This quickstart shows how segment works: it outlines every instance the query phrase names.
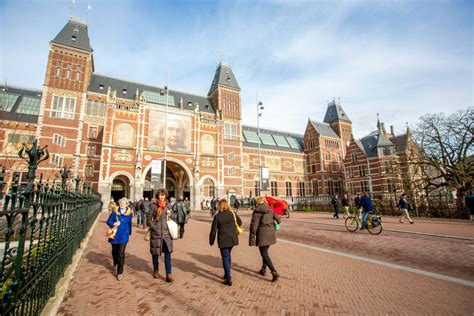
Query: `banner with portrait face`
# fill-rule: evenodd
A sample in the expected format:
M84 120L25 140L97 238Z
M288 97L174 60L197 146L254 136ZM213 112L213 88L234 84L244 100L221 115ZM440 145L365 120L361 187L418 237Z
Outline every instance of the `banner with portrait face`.
M165 138L165 126L167 126L166 139L166 150L170 152L187 153L191 152L191 128L192 126L191 117L183 116L170 113L167 116L164 112L150 111L149 120L148 149L162 151L164 150Z

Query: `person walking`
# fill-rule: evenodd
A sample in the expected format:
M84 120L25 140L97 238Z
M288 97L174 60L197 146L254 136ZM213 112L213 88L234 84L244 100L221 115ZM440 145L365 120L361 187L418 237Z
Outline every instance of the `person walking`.
M368 214L368 213L373 211L373 208L372 201L369 195L364 190L361 200L361 206L363 210L361 227L360 230L362 230L366 228L366 221Z
M210 203L210 213L212 218L216 213L217 206L218 202L218 199L215 197L213 197Z
M240 217L230 210L229 203L223 198L218 204L217 209L218 213L214 216L209 235L209 244L213 247L217 235L218 246L220 250L224 272L223 284L230 286L232 285L231 264L231 252L234 246L238 246L239 241L236 229L235 222L240 226L242 225L242 221Z
M143 200L136 202L137 223L137 227L138 226L142 225L143 228L145 228L145 212L143 206Z
M341 202L344 209L344 214L343 218L346 218L352 215L350 213L349 210L350 205L349 203L349 199L347 194L346 192L343 196L342 200Z
M240 208L240 204L239 199L236 198L234 203L234 207L237 212L238 212L239 208Z
M410 218L409 213L408 211L410 207L409 204L406 199L406 195L407 194L403 193L397 205L399 208L402 215L401 216L399 220L400 224L404 222L405 215L411 224L414 224L414 221Z
M183 238L184 234L184 227L188 220L190 213L190 208L188 204L183 200L183 196L179 196L178 201L174 204L172 208L174 215L174 216L179 227L179 238Z
M361 220L361 216L362 210L360 194L358 192L354 200L354 204L356 209L354 217L358 217L359 220Z
M339 205L338 196L337 194L331 199L331 203L333 207L335 212L333 216L334 218L339 219Z
M159 263L158 258L163 252L165 263L166 282L172 282L175 280L172 276L171 254L173 250L173 240L171 237L167 224L167 218L173 216L170 205L168 203L166 190L161 189L156 192L156 200L152 201L150 215L147 223L150 230L150 252L152 256L153 266L153 277L156 279L160 278L159 271Z
M256 207L252 215L249 232L249 246L258 246L262 259L262 266L259 272L262 276L266 276L266 267L270 269L272 276L272 283L278 280L279 276L273 264L268 252L270 246L276 243L276 237L274 225L274 222L281 223L279 216L268 206L265 197L258 197L256 200Z
M473 221L474 219L474 195L472 191L469 191L465 198L465 202L466 206L468 209L470 217L470 220Z
M115 226L117 227L115 238L107 240L112 244L112 255L114 267L116 267L117 277L119 281L123 279L123 273L125 261L125 250L130 236L132 232L132 210L127 206L128 202L126 198L121 198L119 201L119 206L114 209L110 214L107 221L107 225L111 228Z

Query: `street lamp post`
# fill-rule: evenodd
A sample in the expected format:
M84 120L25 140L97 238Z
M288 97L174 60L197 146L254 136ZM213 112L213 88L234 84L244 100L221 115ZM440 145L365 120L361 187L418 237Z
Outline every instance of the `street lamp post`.
M259 121L259 117L260 118L262 114L262 110L264 109L263 103L260 101L258 101L257 104L257 127L258 145L258 149L259 169L259 194L257 195L260 195L260 192L262 188L263 183L262 180L262 170L261 155L260 150L261 146Z
M164 153L163 172L163 189L166 190L166 176L167 170L166 172L167 166L167 130L168 112L169 92L168 86L166 86L160 91L160 95L164 96L165 94L166 96L166 106L165 119L164 140Z

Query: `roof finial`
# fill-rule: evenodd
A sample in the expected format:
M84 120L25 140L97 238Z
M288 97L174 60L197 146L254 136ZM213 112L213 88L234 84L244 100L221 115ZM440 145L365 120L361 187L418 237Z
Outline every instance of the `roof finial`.
M379 113L377 111L377 128L380 132L381 128L381 125L379 117Z

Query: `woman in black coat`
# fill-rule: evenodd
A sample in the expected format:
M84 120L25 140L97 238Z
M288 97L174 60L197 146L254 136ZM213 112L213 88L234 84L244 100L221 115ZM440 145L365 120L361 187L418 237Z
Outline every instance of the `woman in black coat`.
M154 272L153 273L153 277L157 279L159 278L158 265L158 257L164 252L165 262L166 282L173 282L174 280L171 274L171 254L173 250L173 240L171 237L167 224L167 217L173 218L171 208L168 204L166 190L161 189L156 192L156 200L151 203L151 214L147 218L147 223L150 230L150 252L152 256Z
M272 283L278 280L279 275L274 267L271 259L269 256L268 252L270 245L276 244L276 236L274 226L274 222L280 223L281 221L279 217L267 204L265 197L258 197L256 200L256 208L253 213L252 216L249 233L249 246L258 246L263 261L261 270L259 272L263 277L266 273L266 267L268 266L272 275Z
M231 268L231 253L233 246L237 246L239 242L235 224L235 220L240 227L242 225L242 221L238 215L231 211L228 202L224 199L219 202L217 209L218 213L214 216L209 237L209 242L211 246L214 244L217 232L218 246L220 249L224 271L224 279L223 283L230 286L232 285Z

